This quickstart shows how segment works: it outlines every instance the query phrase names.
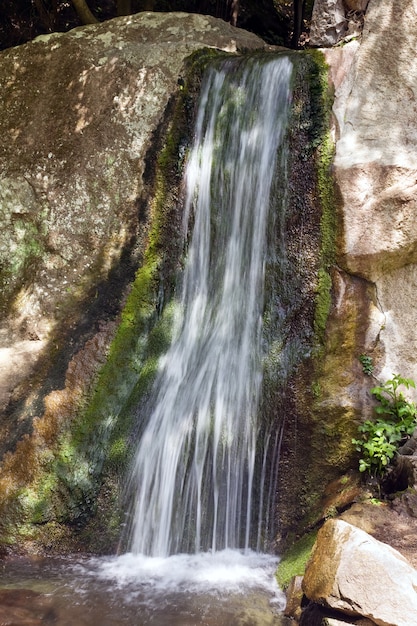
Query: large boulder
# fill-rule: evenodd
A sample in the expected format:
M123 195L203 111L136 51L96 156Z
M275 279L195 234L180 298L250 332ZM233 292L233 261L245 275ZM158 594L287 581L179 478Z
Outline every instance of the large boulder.
M113 291L140 262L146 237L148 216L147 212L145 170L150 168L149 150L164 119L170 99L180 88L185 59L197 50L208 47L232 52L265 47L264 42L254 35L212 17L182 13L143 13L60 34L42 36L28 44L8 50L0 54L0 97L2 104L0 126L0 411L7 411L28 396L28 384L19 387L38 367L39 359L53 339L55 356L65 331L71 331L73 344L80 318L85 326L86 306L94 304L112 271L123 261L126 267L114 279ZM2 427L6 446L12 430L16 436L31 428L22 424L12 426L3 420ZM2 432L0 428L0 454L2 450Z
M417 379L416 353L417 339L414 333L417 249L416 202L417 159L415 145L417 139L416 106L417 65L409 60L415 58L417 9L413 0L400 0L394 4L389 0L369 0L361 45L354 41L342 48L326 51L335 88L335 135L336 141L335 174L341 197L343 232L338 263L350 275L359 275L375 287L375 311L369 326L370 335L367 344L357 349L367 351L379 359L378 372L382 379L389 378L395 371Z
M342 520L328 520L319 532L311 557L307 565L303 582L304 593L313 602L342 612L349 615L366 617L379 626L409 626L416 623L417 607L417 572L399 552L375 539L363 531Z

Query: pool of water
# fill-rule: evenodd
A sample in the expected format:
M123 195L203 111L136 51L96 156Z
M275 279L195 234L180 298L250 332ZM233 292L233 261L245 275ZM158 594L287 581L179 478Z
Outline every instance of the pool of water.
M0 562L0 624L6 626L210 626L283 626L290 623L283 615L284 597L273 578L277 562L275 557L253 553L243 554L228 550L214 554L178 555L163 559L126 554L118 557L88 558L75 556L62 558L21 558L7 559Z

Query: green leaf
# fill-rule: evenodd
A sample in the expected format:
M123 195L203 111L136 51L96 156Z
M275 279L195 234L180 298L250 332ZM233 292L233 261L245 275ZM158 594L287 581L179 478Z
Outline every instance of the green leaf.
M359 463L359 470L360 472L364 472L368 470L369 468L369 466L362 458Z

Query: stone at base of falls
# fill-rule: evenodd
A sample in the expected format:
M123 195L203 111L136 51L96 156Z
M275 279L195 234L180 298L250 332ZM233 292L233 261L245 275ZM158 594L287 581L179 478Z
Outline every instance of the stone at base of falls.
M0 589L0 624L4 625L35 626L40 626L40 624L55 622L55 613L52 607L51 600L47 596L29 589Z
M285 615L299 621L302 611L302 604L304 593L302 587L303 576L294 576L291 581L286 591L286 605L284 613Z
M328 520L320 530L310 559L307 565L303 583L303 589L306 596L313 602L341 612L349 616L366 617L379 626L417 626L417 572L400 553L361 530L341 520Z

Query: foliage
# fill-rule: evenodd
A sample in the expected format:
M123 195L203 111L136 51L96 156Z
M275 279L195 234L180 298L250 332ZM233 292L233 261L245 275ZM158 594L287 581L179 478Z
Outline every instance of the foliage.
M414 381L396 374L388 381L371 389L372 394L379 404L374 409L377 416L375 421L367 420L358 429L361 434L361 438L352 440L358 451L362 453L362 457L359 462L359 470L375 476L382 476L395 455L398 448L413 432L416 426L417 409L414 402L407 400L399 388L404 387L408 389L416 387Z
M382 385L374 387L371 392L380 403L380 406L376 407L376 412L380 415L390 415L396 420L404 424L404 427L408 428L415 425L416 409L415 404L406 400L403 394L398 388L403 385L407 389L416 387L415 382L409 378L404 378L397 374L393 378ZM408 434L412 434L413 430Z
M363 355L360 355L359 360L361 362L363 371L365 375L371 376L373 373L374 368L372 360L372 357L369 356L365 354L361 354Z

